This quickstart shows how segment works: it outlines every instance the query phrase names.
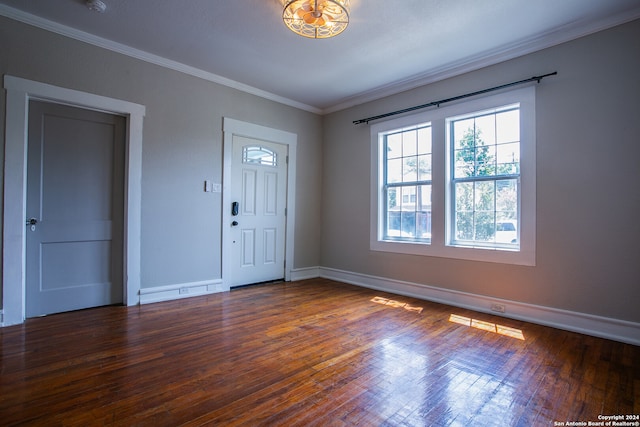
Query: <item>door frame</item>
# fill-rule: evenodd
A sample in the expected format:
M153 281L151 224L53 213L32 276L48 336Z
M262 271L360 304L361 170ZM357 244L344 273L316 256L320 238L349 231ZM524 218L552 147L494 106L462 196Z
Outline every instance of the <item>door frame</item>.
M123 302L127 305L139 304L140 278L141 194L142 144L143 119L146 111L145 106L125 101L5 75L3 84L6 91L6 112L4 176L3 259L3 312L1 326L7 326L24 322L26 301L25 292L26 266L26 217L28 122L29 99L61 104L123 116L126 118L125 165L123 260Z
M284 145L288 147L287 185L286 194L285 258L284 275L285 281L290 281L294 258L295 199L297 134L237 120L223 116L223 171L222 204L222 281L225 287L229 290L230 280L229 274L231 259L229 255L231 252L230 248L231 216L230 208L231 204L231 179L233 136L240 136Z

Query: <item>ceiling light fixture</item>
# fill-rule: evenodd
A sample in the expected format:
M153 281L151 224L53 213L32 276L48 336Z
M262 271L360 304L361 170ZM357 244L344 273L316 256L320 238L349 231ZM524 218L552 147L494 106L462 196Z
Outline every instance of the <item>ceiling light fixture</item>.
M336 36L345 30L349 22L349 0L283 0L284 9L283 12L283 20L286 26L294 32L302 36L309 38L328 38Z

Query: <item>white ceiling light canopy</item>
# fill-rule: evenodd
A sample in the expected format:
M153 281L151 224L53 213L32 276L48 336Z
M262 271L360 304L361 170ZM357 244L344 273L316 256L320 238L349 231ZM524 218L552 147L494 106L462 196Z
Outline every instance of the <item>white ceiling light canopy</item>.
M334 37L344 31L348 25L349 21L349 0L283 0L284 9L283 12L283 20L286 26L294 32L304 37L317 39Z

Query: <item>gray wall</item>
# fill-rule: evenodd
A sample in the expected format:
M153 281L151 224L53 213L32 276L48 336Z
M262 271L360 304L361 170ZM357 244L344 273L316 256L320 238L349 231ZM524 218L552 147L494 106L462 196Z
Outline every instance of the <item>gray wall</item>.
M423 284L459 291L637 322L640 318L640 91L640 20L494 66L325 116L324 124L323 215L322 266ZM368 125L352 125L353 120L478 90L556 70L559 75L544 80L537 88L537 265L530 267L374 252L369 250L370 168L370 134Z
M0 73L146 105L143 135L142 192L141 284L142 288L221 278L221 193L204 193L202 184L206 178L219 183L222 179L222 116L296 133L298 137L297 158L298 162L297 179L294 268L317 266L320 260L320 215L322 118L317 115L154 65L0 17ZM0 90L0 108L2 144L1 150L4 154L5 92Z

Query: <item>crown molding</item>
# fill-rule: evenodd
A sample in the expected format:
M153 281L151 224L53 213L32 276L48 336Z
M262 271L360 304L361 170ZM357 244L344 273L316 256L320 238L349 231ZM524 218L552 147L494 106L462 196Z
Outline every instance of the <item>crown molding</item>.
M318 108L283 97L200 69L119 43L36 16L5 5L0 4L0 15L29 25L55 33L143 61L228 87L272 101L317 114L321 114L322 110Z
M597 21L576 21L533 38L510 44L466 58L460 61L450 63L422 74L417 75L347 98L335 105L322 110L322 114L328 114L404 92L415 89L422 86L440 81L519 57L567 42L635 20L640 18L640 7L630 13L628 11Z

